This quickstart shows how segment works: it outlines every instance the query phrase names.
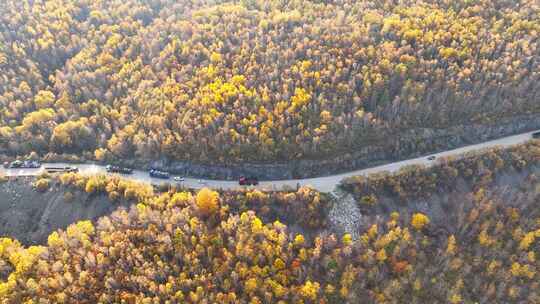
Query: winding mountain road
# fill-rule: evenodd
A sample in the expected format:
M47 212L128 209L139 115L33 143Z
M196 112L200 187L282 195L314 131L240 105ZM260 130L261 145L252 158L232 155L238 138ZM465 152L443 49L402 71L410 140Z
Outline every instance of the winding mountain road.
M375 167L353 171L341 174L314 178L271 181L262 181L255 188L263 190L277 190L286 186L294 188L298 186L309 185L322 192L331 192L345 178L353 176L366 175L385 171L394 172L411 165L422 165L429 166L437 161L435 160L429 161L426 156L392 163ZM506 137L481 143L433 154L437 159L450 156L458 156L466 153L494 147L506 147L526 142L532 138L532 134L539 131L535 131ZM79 168L79 172L84 175L107 174L105 166L93 164L44 163L42 167L38 169L7 169L1 168L0 172L9 177L20 176L36 176L42 173L45 167L59 167L70 166ZM237 181L213 180L189 178L187 177L180 184L187 188L198 189L205 187L217 189L231 189L240 188ZM175 183L174 179L168 180L159 179L150 177L148 172L136 170L130 175L124 175L125 178L142 182L156 184L161 184L167 182Z

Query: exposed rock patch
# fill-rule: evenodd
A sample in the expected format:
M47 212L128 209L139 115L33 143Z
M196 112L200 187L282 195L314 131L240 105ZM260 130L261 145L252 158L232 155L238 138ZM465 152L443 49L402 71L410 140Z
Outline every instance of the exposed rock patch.
M359 231L362 215L358 206L352 195L340 191L332 192L336 198L334 203L328 214L329 232L339 235L346 233L351 234L352 238L356 240L359 236Z

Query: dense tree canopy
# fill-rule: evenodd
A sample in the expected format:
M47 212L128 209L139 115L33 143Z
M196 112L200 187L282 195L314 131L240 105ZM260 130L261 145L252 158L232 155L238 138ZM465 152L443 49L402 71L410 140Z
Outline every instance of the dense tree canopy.
M155 158L157 154L171 159L208 160L285 160L328 156L379 140L387 133L412 128L434 127L439 128L471 122L492 122L501 117L539 111L539 6L534 0L504 1L471 0L343 1L251 1L153 0L74 1L58 0L22 1L6 0L0 8L0 150L18 154L54 152L84 153L94 157Z

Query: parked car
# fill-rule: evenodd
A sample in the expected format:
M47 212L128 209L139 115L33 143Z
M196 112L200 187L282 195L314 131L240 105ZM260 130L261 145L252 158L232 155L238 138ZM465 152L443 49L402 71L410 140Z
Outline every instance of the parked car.
M239 180L239 185L244 185L248 186L253 185L258 185L259 183L258 179L255 177L247 177L241 176Z
M185 178L184 177L176 176L172 179L175 179L173 180L177 182L181 182L185 181Z
M110 164L105 167L107 172L112 173L131 174L133 173L133 169L125 167L115 166L117 165L110 165Z
M23 162L19 160L16 160L14 161L9 164L9 168L22 168L23 166Z
M434 155L430 156L427 158L429 161L432 161L436 159L436 156L432 156Z
M532 133L532 137L536 139L540 138L540 131Z
M149 174L151 177L163 179L168 179L170 178L170 174L168 172L154 169L151 169L149 172Z

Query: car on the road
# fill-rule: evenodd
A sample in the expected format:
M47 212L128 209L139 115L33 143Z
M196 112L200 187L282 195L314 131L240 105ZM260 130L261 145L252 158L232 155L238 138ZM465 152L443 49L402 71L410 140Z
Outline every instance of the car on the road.
M540 131L532 133L532 137L536 139L539 139L540 137Z
M13 161L9 163L8 162L7 168L15 169L18 168L22 168L23 164L23 162L19 160L14 160L16 161Z
M172 179L175 179L173 180L177 182L181 182L185 181L185 178L184 177L176 176Z
M239 179L239 185L244 185L248 186L253 185L258 185L259 183L259 182L257 178L252 176L250 177L241 176Z
M151 177L163 179L168 179L170 178L170 174L168 172L155 169L151 169L149 172L149 174Z
M436 156L432 156L434 155L430 156L427 158L429 161L432 161L436 159Z
M110 164L105 167L107 172L112 173L128 174L132 174L133 173L133 169L131 168L123 167L115 165L110 165Z

